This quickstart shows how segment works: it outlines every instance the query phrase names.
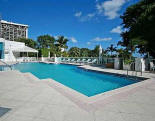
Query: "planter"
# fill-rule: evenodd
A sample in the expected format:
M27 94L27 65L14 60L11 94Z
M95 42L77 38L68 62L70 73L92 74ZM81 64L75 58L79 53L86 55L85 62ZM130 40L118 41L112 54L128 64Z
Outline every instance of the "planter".
M106 66L106 68L114 68L114 63L107 63Z
M130 64L124 64L123 62L123 70L131 70Z

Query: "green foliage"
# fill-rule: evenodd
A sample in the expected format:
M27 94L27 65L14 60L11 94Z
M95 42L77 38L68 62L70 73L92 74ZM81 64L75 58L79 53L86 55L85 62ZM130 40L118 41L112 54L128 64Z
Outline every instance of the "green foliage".
M115 50L116 52L116 46L115 48L113 44L111 44L107 49L107 51L111 53L111 57L113 53Z
M49 49L51 57L54 57L56 53L57 56L57 48L54 44L52 45L51 45Z
M49 49L45 48L41 48L40 50L39 48L39 57L43 56L44 57L48 57Z
M80 51L80 57L89 57L90 50L87 48L81 48Z
M69 57L69 56L68 52L64 51L63 53L62 51L62 57Z
M80 57L80 48L76 47L71 47L73 48L70 48L68 52L70 57Z
M127 65L132 63L133 62L129 59L125 59L127 60L124 60L124 64Z
M96 45L94 49L90 52L90 55L93 57L99 57L99 45Z
M131 53L126 49L125 49L119 48L121 49L117 49L118 56L121 58L126 59L127 59L131 58Z
M24 38L21 38L17 39L14 41L26 43L24 44L27 46L35 49L37 45L37 42L31 39Z
M39 48L49 48L54 45L55 40L56 42L55 38L49 35L42 35L38 37L37 40Z
M58 36L58 40L57 38L55 46L57 47L58 51L61 51L61 49L64 49L62 48L67 49L69 47L67 45L68 39L63 36Z
M127 8L126 12L120 17L122 18L124 27L127 31L123 32L121 35L123 39L123 41L121 42L119 42L119 44L125 47L132 53L137 48L139 48L139 52L141 53L145 53L149 52L151 55L155 57L155 42L154 40L155 36L154 31L155 33L155 1L153 0L141 0L141 1Z
M125 59L124 62L125 65L131 64L133 61L134 60L129 59Z

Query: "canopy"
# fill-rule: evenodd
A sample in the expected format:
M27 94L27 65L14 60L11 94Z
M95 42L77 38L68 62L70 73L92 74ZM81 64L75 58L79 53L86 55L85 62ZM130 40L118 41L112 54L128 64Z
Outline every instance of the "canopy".
M14 52L29 52L38 53L38 50L36 50L27 46L23 46L25 47L14 49L16 50L11 50Z

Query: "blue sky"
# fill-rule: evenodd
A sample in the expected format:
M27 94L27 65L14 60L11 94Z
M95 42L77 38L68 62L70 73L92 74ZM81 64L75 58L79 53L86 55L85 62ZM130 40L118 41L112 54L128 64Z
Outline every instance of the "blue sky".
M83 47L87 47L91 49L97 44L101 44L103 48L107 48L111 43L116 45L119 40L121 40L120 33L122 30L121 25L122 21L119 17L125 10L128 6L137 2L139 0L0 0L0 13L3 19L5 20L29 25L29 38L36 40L39 35L49 34L53 36L63 35L70 39L68 46L70 47L74 46Z

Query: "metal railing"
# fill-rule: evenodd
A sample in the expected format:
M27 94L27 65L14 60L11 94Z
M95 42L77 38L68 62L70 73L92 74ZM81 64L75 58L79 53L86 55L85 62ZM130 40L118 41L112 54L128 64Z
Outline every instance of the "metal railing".
M131 76L133 76L137 77L138 75L138 73L139 71L135 70L135 63L136 65L135 61L133 62L129 65L129 69L127 69L127 77L129 77L129 73L130 69L132 72ZM142 63L141 61L138 65L139 68L140 66L140 71L142 77L142 72L143 74L142 69ZM134 67L134 69L132 71L132 67Z

